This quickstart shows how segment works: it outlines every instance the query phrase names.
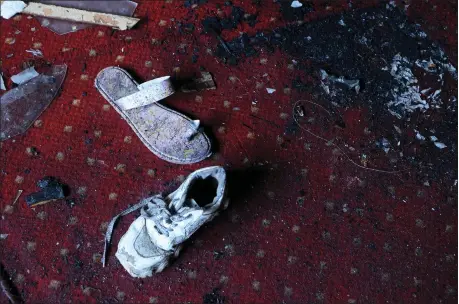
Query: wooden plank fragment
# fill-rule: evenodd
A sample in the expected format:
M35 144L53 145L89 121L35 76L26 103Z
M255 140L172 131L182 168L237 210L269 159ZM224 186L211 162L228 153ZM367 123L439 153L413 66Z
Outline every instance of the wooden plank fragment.
M130 17L98 12L94 12L77 9L45 4L33 2L29 2L28 6L23 11L23 13L38 16L69 21L93 24L98 25L109 26L121 30L131 29L140 19Z

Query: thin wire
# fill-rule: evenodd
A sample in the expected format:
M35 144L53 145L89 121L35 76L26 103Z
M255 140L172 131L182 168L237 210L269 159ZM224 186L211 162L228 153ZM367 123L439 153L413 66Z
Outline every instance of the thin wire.
M350 162L354 165L362 169L368 170L376 172L392 174L397 173L408 170L409 169L401 170L391 171L373 168L367 167L360 165L350 158L346 152L340 147L336 144L331 141L324 138L314 133L308 129L302 126L297 119L295 114L295 110L299 102L307 102L320 107L324 110L330 115L331 115L329 111L328 111L322 106L316 103L306 100L300 100L296 101L293 107L293 118L295 122L300 128L308 133L313 136L319 139L324 141L332 146L336 147L347 159Z

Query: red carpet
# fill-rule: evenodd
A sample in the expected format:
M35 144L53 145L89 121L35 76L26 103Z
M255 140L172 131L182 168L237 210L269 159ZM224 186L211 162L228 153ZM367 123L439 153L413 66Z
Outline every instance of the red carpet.
M1 68L9 89L12 84L8 78L24 69L24 63L35 60L27 49L40 49L48 62L68 65L68 72L60 94L26 133L1 143L0 203L1 209L0 233L9 235L0 241L0 260L21 298L27 303L445 303L457 303L457 116L444 110L433 113L417 114L400 124L406 135L404 158L398 161L400 172L388 174L362 169L353 164L335 147L299 129L292 119L293 104L301 98L331 108L326 96L295 85L297 79L314 83L316 71L292 69L292 60L303 60L282 49L258 49L256 55L227 63L217 53L218 39L203 32L202 20L210 16L228 17L232 9L222 1L213 0L190 7L182 1L142 1L134 14L143 20L134 30L116 31L101 26L61 36L41 27L36 20L23 15L0 23ZM100 261L106 224L115 214L150 194L173 191L184 177L195 169L212 165L222 165L229 171L231 207L196 234L176 261L162 273L147 279L132 279L114 256L117 242L137 214L124 217L117 226L108 266L103 269ZM92 85L100 69L116 64L130 71L139 82L166 75L174 75L178 81L198 75L201 68L212 72L218 90L195 93L177 93L163 103L199 120L214 137L215 154L208 160L189 166L173 165L159 159L148 150ZM394 129L375 122L372 110L363 106L339 106L344 128L337 127L310 103L303 103L306 112L317 120L308 128L339 145L355 163L363 166L362 155L367 155L368 166L391 171L400 154L386 154L374 143ZM444 0L412 1L406 12L410 21L419 23L430 39L441 44L453 64L457 67L457 2ZM221 37L228 42L245 32L250 36L296 23L280 11L280 3L245 0L232 3L257 19L251 27L249 15L233 29L223 29ZM70 187L69 198L30 209L24 201L24 196L38 190L36 182L45 176L55 176ZM299 17L309 23L360 8L376 6L377 1L306 1L314 10ZM416 124L423 124L423 130L436 129L451 134L444 150L421 144L415 139ZM447 93L457 97L457 82L453 81ZM442 123L451 119L456 129L443 129ZM19 188L25 191L16 204L11 206ZM444 95L444 109L451 105L449 95ZM39 155L27 153L34 146ZM277 89L273 94L267 94L266 88ZM0 303L8 303L3 294Z

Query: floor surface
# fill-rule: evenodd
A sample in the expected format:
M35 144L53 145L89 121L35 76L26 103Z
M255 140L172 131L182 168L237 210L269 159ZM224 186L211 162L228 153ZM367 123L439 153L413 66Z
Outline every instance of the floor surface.
M404 93L406 78L391 68L406 64L419 80L431 74L415 68L417 56L445 58L457 68L457 2L444 0L398 1L396 5L369 1L303 1L303 8L290 9L290 1L174 1L140 1L135 13L143 21L133 30L119 31L97 26L61 36L41 26L37 20L24 15L1 21L0 42L1 69L8 88L12 87L10 77L29 65L68 64L68 72L60 94L25 134L1 142L0 207L0 261L21 298L28 303L457 303L457 74L439 63L433 80L442 92L435 96L418 92L427 82L409 85L430 107L411 111L409 107L390 105L392 98ZM116 243L137 215L125 216L117 227L108 266L103 268L100 261L107 222L117 213L151 194L171 192L193 170L212 165L223 165L229 173L230 208L193 236L177 261L161 273L149 279L132 279L115 258ZM113 64L126 69L140 82L170 74L178 84L206 70L212 74L218 89L191 93L178 92L161 103L199 120L212 136L215 154L207 160L195 165L174 165L161 160L149 151L92 85L99 70ZM72 190L68 198L29 209L23 197L38 190L36 182L45 176L56 176ZM320 69L333 76L360 80L359 92L321 78ZM43 59L24 52L29 49L41 49ZM439 149L429 137L436 136L447 148ZM16 203L12 204L19 190L24 191ZM408 60L394 60L396 53ZM218 32L228 49L216 38ZM3 294L0 303L8 303Z

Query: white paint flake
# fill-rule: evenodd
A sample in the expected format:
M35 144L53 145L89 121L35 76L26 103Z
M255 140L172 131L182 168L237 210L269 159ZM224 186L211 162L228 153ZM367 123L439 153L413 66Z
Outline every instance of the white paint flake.
M34 68L35 67L31 67L27 69L26 69L19 73L11 77L11 80L15 83L19 85L24 83L35 77L39 75Z
M416 134L416 138L419 140L425 140L425 137L421 134L418 132L420 131L414 130Z
M38 57L43 57L43 53L39 50L34 49L30 49L25 51L28 53L31 53L33 56Z
M0 74L0 89L2 90L6 90L6 89L3 78L3 74Z
M12 17L18 13L22 12L26 6L27 6L25 2L21 1L3 1L1 4L0 12L2 17L6 19L8 19Z
M439 148L439 149L443 149L447 147L446 145L440 142L435 142L435 144L434 142L435 146Z
M296 1L292 1L291 6L293 8L298 8L302 7L303 4L299 1L295 0Z

